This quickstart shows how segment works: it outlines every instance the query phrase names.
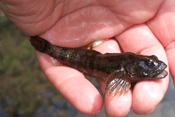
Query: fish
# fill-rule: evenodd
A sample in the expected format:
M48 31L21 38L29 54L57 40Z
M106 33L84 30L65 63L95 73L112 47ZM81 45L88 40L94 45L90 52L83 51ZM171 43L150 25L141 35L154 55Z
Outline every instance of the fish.
M164 62L160 60L154 55L140 55L133 53L129 52L117 53L107 53L103 54L97 51L90 49L86 49L81 47L75 48L63 47L57 46L52 44L46 40L38 36L34 36L30 37L30 42L33 47L39 52L47 54L52 57L59 61L61 64L74 68L78 70L86 75L100 79L104 81L105 83L105 89L109 95L111 95L110 94L114 96L119 93L122 94L127 93L131 86L132 85L140 81L149 80L153 80L165 78L168 74L169 73L165 70L167 66Z

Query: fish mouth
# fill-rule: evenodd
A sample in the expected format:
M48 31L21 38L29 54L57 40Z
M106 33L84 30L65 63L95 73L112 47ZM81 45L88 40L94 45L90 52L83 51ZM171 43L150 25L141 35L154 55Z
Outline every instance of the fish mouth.
M161 72L156 76L154 77L158 79L165 78L168 74L169 73L165 70L164 70Z

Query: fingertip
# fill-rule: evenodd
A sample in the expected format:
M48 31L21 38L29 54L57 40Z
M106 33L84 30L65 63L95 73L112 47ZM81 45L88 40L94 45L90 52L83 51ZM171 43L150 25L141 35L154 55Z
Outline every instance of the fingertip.
M166 78L167 79L163 79L155 81L146 81L140 82L136 84L133 90L133 95L132 106L132 110L137 114L147 114L153 111L163 98L166 92L168 85L168 79Z
M103 100L101 95L99 94L97 94L94 98L94 99L91 105L92 105L89 109L89 111L85 112L86 114L91 115L95 115L99 113L102 109L103 105Z
M175 42L172 42L172 44L168 44L170 45L166 48L166 52L168 60L170 70L172 78L173 78L174 84L175 86L175 61L174 63L175 53L174 55L175 51Z
M128 114L130 110L132 99L131 95L131 91L129 90L126 94L119 96L114 96L106 94L105 97L105 111L107 116L111 117L118 116L116 117L120 116L124 116Z

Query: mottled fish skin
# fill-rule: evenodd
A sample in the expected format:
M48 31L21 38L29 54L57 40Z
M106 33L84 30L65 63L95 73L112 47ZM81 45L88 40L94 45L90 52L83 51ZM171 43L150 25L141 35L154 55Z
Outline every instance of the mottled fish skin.
M164 70L167 66L164 62L159 60L156 56L152 55L153 56L138 55L129 52L123 53L110 53L102 54L98 52L93 50L89 50L81 48L73 48L61 47L53 45L44 39L40 37L36 36L30 37L30 41L33 47L37 50L43 53L45 53L53 57L59 61L61 63L65 65L76 69L82 72L87 75L94 77L99 78L105 81L105 87L109 95L110 94L115 95L118 93L124 93L128 91L131 86L131 84L139 81L146 80L152 80L164 78L169 74Z

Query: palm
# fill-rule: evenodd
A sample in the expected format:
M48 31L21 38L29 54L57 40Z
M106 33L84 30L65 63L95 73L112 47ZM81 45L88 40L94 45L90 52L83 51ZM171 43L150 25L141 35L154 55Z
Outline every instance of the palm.
M11 18L23 32L29 35L40 35L56 45L74 47L84 46L95 40L116 37L118 40L124 51L130 51L140 54L156 54L161 59L167 63L166 53L170 64L170 70L175 71L173 60L173 51L174 53L173 39L175 36L173 30L175 18L168 15L161 15L167 13L167 10L173 12L175 8L171 6L175 3L173 0L168 0L162 4L162 0L151 2L136 0L131 2L127 1L114 0L110 1L101 0L97 2L84 2L80 1L62 2L52 0L52 2L46 3L47 1L41 3L34 3L39 5L31 12L36 13L31 18L23 16L16 20ZM50 57L47 55L37 52L37 57L44 72L50 81L63 96L78 110L84 113L91 114L95 114L102 108L103 102L102 98L97 89L77 70L63 66L57 62L54 64ZM130 91L125 95L121 97L111 97L105 94L105 109L107 115L114 115L123 116L132 108L136 113L145 114L151 111L160 102L164 95L168 86L168 78L158 81L145 81L136 84L132 92ZM109 40L97 47L95 49L101 52L120 52L118 45L115 41ZM104 82L99 81L103 95L104 93ZM162 19L172 23L165 26L162 21ZM44 9L42 9L47 3L47 6L42 14L37 14L37 10L39 13ZM23 23L19 23L19 21L26 18ZM175 72L171 74L175 78ZM172 41L172 45L168 43ZM161 7L161 10L157 10Z

